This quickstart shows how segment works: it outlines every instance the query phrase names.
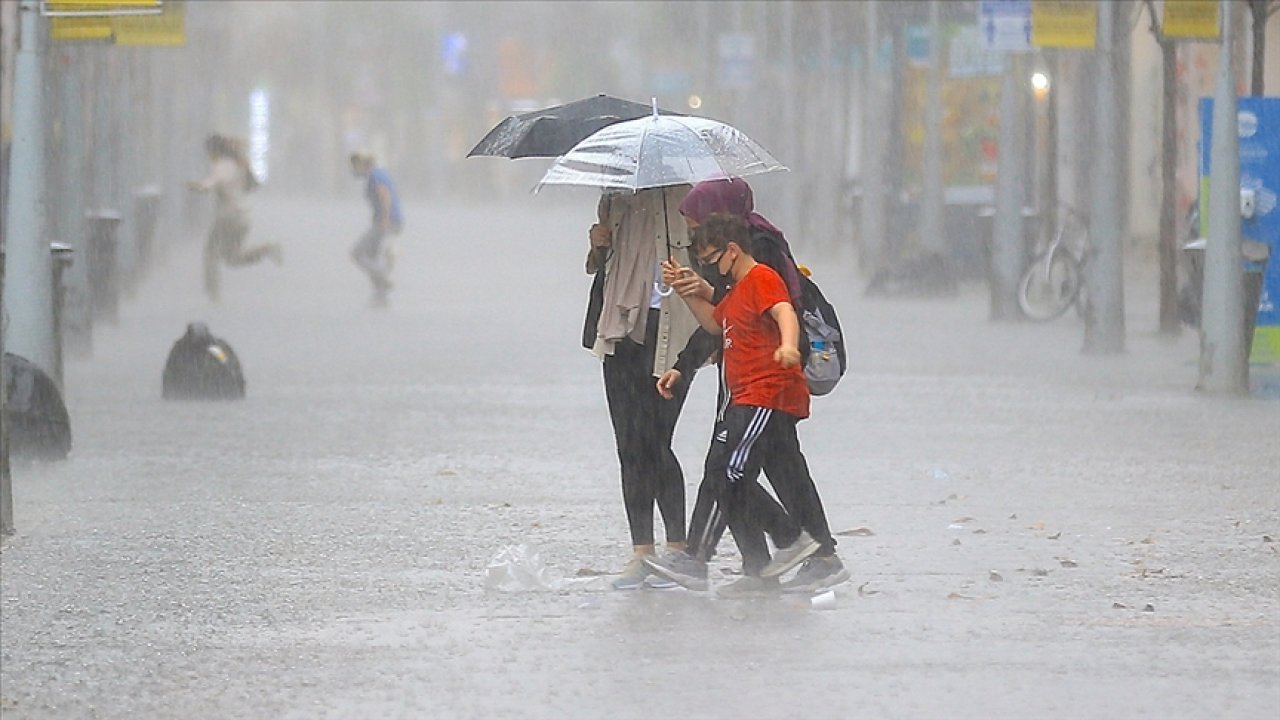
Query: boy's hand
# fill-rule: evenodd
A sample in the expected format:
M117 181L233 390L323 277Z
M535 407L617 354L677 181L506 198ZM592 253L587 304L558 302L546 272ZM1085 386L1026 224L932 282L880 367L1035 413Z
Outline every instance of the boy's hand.
M664 284L674 288L681 297L700 297L710 302L713 295L713 291L709 283L691 269L681 266L672 259L668 258L662 262L662 275Z
M592 225L589 232L590 241L592 249L602 249L610 247L612 234L610 228L606 225L597 223Z
M782 345L777 348L773 356L775 361L779 363L784 368L790 368L799 365L801 360L801 354L797 348L790 346Z
M665 399L670 400L674 396L672 390L682 379L682 373L674 369L670 369L663 374L657 381L656 388L659 394Z

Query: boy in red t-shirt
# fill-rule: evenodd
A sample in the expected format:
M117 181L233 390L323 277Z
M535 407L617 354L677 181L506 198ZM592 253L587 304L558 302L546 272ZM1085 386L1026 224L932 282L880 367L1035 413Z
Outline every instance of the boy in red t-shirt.
M722 336L723 373L732 400L720 415L706 462L704 481L718 484L728 522L743 557L744 578L716 590L725 595L739 595L778 589L778 577L823 548L837 564L826 516L797 439L796 422L809 416L809 391L801 364L799 322L784 281L774 270L753 260L748 227L742 219L731 215L711 215L696 229L693 248L700 261L729 279L733 287L717 305L696 294L683 297L700 324L709 332ZM765 455L778 471L770 480L782 504L805 530L794 544L779 549L771 560L760 519L753 516L748 487L756 482Z

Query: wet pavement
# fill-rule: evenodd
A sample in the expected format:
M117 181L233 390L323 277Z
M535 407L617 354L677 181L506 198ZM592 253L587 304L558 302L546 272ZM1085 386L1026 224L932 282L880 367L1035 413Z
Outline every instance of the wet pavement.
M198 242L176 242L132 299L124 302L118 326L97 328L93 358L69 363L67 396L76 442L68 462L13 468L17 531L0 551L0 713L7 718L782 718L1266 718L1280 702L1280 401L1205 398L1194 393L1196 338L1156 338L1153 278L1130 270L1127 352L1117 357L1082 356L1080 321L1068 316L1048 325L990 324L979 288L947 300L864 300L846 259L808 260L850 334L851 373L799 431L817 482L852 578L825 609L800 596L736 602L681 590L614 592L592 573L620 571L629 550L598 363L578 346L588 282L581 265L594 206L591 193L549 191L499 207L409 204L390 309L368 309L368 285L346 257L367 213L354 195L333 203L259 200L253 236L285 242L285 263L227 272L223 304L211 308L199 294ZM196 319L233 344L247 370L248 399L224 405L160 401L160 375L169 345ZM562 591L486 592L485 567L501 548L524 543L570 583ZM715 383L700 373L676 434L691 504L711 419ZM738 563L727 539L711 575L724 582Z

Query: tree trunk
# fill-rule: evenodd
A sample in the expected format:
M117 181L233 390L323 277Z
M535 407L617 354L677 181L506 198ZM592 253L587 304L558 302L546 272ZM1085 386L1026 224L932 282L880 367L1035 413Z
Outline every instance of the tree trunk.
M1265 49L1266 41L1265 30L1270 0L1249 0L1249 4L1252 15L1252 56L1251 81L1251 96L1264 96L1265 84Z

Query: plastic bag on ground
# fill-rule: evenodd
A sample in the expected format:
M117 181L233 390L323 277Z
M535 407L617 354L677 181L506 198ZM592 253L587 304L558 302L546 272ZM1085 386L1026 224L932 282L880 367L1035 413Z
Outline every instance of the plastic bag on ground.
M544 565L538 553L524 544L504 546L493 558L485 570L485 589L514 592L541 590L558 590L562 584L562 580Z

